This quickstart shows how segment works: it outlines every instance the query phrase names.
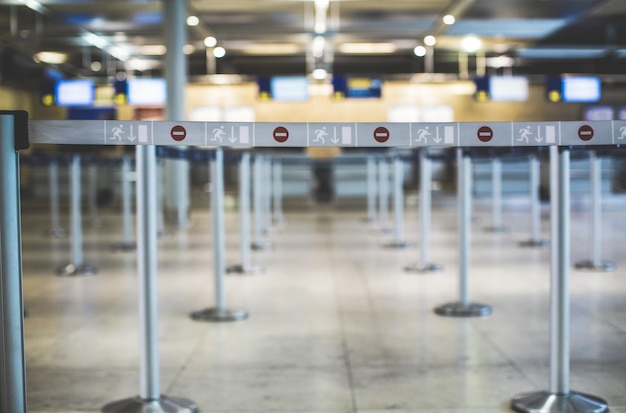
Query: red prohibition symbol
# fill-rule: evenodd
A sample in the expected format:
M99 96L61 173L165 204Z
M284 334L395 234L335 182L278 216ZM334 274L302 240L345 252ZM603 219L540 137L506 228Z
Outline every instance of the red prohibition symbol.
M170 134L172 138L176 141L180 142L186 138L186 131L184 127L179 125L175 125L171 130Z
M580 139L584 141L588 141L592 139L594 136L594 131L592 127L588 125L582 125L578 130L578 135Z
M288 130L284 127L280 126L280 127L275 128L273 132L273 136L276 141L280 143L283 143L288 140L289 134Z
M384 142L388 141L389 137L390 137L390 133L388 129L384 127L379 127L377 128L376 128L373 135L375 140L380 143L384 143Z
M478 139L482 142L490 142L493 137L493 131L490 127L486 126L483 126L478 129L477 134Z

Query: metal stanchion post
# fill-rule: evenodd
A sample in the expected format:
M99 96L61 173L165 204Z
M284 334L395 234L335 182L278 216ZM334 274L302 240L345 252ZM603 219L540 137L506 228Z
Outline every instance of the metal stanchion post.
M562 148L559 154L559 147L550 147L551 219L551 302L550 325L550 383L549 390L522 394L514 397L511 402L512 410L523 413L600 413L608 411L608 403L597 396L571 391L569 385L570 306L569 297L570 231L570 185L569 181L570 165L570 149Z
M541 238L540 230L541 224L541 211L539 191L540 187L540 163L536 153L529 156L530 182L530 207L531 229L531 235L529 240L520 242L520 246L525 247L537 247L542 248L548 246L548 241Z
M122 214L123 236L123 241L113 246L114 250L119 251L134 251L136 248L136 244L133 240L132 198L131 176L131 160L129 156L124 156L122 160L121 172L120 176L122 197Z
M372 155L367 156L367 221L371 223L376 223L376 211L377 213L376 206L377 188L376 173L377 175L376 158Z
M458 239L459 261L459 301L442 305L434 309L435 313L442 316L461 317L467 317L486 316L492 314L492 308L488 305L470 302L469 297L469 280L468 273L470 250L471 222L471 198L472 194L471 181L472 165L470 156L461 148L457 148L457 167L458 171L457 186L458 201L457 199L459 236Z
M383 157L379 159L378 165L379 189L379 224L380 228L384 231L388 231L388 215L389 193L389 183L388 164L387 159Z
M251 247L250 236L250 153L246 151L241 154L239 169L239 205L240 227L240 236L241 264L232 266L227 269L227 273L250 274L254 275L259 274L263 271L261 267L251 265L250 260L250 251Z
M263 157L263 189L264 187L263 196L263 232L266 234L271 234L273 230L272 223L272 186L272 156Z
M268 243L264 242L263 237L263 210L264 206L263 199L263 161L262 156L257 154L254 158L253 197L253 217L254 221L253 242L251 246L253 250L263 250L271 248Z
M91 228L100 228L100 221L98 215L97 199L98 191L98 165L94 162L88 166L88 189L89 187L88 196L89 220L89 224Z
M167 236L168 234L165 228L164 199L164 178L164 167L162 159L157 159L157 182L156 186L157 196L157 233L159 237Z
M59 268L54 272L60 276L96 275L97 270L94 266L84 263L83 256L82 220L81 213L81 162L80 155L73 155L70 167L70 202L71 206L70 217L70 235L71 259L70 263Z
M495 157L491 160L492 178L492 226L485 228L487 231L496 232L504 232L508 231L508 228L504 227L502 221L502 166L501 159Z
M420 222L420 262L406 267L405 270L411 272L420 272L420 273L441 271L442 267L437 264L430 263L429 255L430 239L430 230L431 212L432 204L431 200L432 184L432 163L425 148L419 152L420 170L420 210L419 214Z
M284 222L282 202L282 165L281 161L279 157L274 157L273 162L273 169L272 173L273 183L272 187L273 189L273 197L274 219L274 223L278 226L282 225Z
M0 339L0 412L26 413L26 395L25 372L22 277L22 258L19 165L19 160L15 140L15 116L2 113L0 117L0 185L2 189L0 196L0 286L0 319L2 335Z
M403 182L403 177L404 173L403 168L403 162L400 156L398 155L393 158L393 165L394 169L393 176L393 185L394 219L393 236L394 238L392 242L386 245L386 247L393 248L405 248L409 245L404 240L404 205Z
M162 413L193 413L199 410L193 401L182 398L165 396L160 394L159 360L158 337L157 252L156 163L155 146L136 146L137 178L137 265L139 284L140 358L140 395L110 403L103 407L103 413L145 413L149 412Z
M602 177L601 160L597 155L595 151L590 151L590 190L591 194L590 221L590 244L592 255L591 259L582 261L575 264L575 268L581 270L604 272L616 271L616 267L615 263L602 259L602 197L601 193Z
M215 158L211 164L212 198L211 210L213 221L214 274L215 290L215 307L205 309L192 312L190 316L193 320L218 322L237 321L244 320L248 317L248 313L242 310L226 309L225 302L224 286L223 284L225 272L225 237L224 214L224 176L223 172L224 166L222 147L215 150Z
M60 227L59 210L59 187L58 158L51 157L49 165L49 180L50 202L50 211L51 227L49 233L53 238L62 238L67 236L66 230Z

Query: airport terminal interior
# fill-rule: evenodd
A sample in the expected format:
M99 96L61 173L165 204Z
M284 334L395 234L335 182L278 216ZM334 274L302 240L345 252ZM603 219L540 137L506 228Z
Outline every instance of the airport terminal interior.
M0 413L189 412L244 413L373 413L626 412L626 253L626 158L621 142L626 135L626 4L620 0L127 0L0 0L0 111L28 111L33 142L39 121L106 122L112 135L101 144L59 137L19 152L21 218L23 331L10 330L5 297L2 302ZM207 146L135 145L147 130L125 121L203 122L213 143ZM302 146L250 145L249 125L255 123L320 125ZM355 136L361 124L391 125L412 124L406 145L357 147ZM484 123L496 129L499 121L511 128L509 147L459 147L457 130ZM580 142L556 150L564 123L578 121ZM145 157L156 161L151 178L145 178ZM28 408L18 411L8 405L21 397ZM23 347L8 347L11 333ZM23 370L9 363L23 356ZM524 395L541 393L533 403Z

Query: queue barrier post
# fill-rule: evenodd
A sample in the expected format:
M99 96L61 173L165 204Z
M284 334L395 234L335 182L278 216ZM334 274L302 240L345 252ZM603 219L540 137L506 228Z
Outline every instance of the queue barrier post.
M498 156L494 156L491 160L492 193L492 225L487 227L484 229L490 232L507 232L508 228L503 225L502 218L502 211L503 207L502 202L502 164L501 160Z
M271 249L271 245L263 240L264 216L264 176L263 157L257 153L254 158L253 169L254 169L253 188L253 218L254 222L253 239L251 247L254 250L264 250Z
M275 225L280 226L284 224L283 208L282 201L283 194L282 179L282 163L280 157L274 157L272 165L272 176L273 182L272 186L273 192L273 221Z
M20 167L18 150L28 146L28 129L26 112L0 111L0 188L0 241L0 319L2 335L0 339L0 412L26 413L26 380L24 346L24 313L22 283L23 274L22 267L21 217L20 196ZM25 147L21 147L18 136L24 132Z
M435 308L434 311L437 315L452 317L479 317L491 315L492 311L491 306L484 304L471 302L469 296L469 264L471 231L472 163L469 153L461 148L457 148L457 204L458 226L459 235L458 240L459 272L459 301L442 305Z
M431 212L432 208L432 162L428 155L427 149L424 149L419 152L419 168L420 178L419 201L420 241L420 262L405 267L405 271L412 272L424 273L442 271L442 266L437 264L431 263L429 255L430 245Z
M213 221L213 226L214 272L214 280L215 306L213 307L192 312L189 316L196 321L223 322L238 321L244 320L248 317L248 313L242 310L226 308L225 301L224 286L225 264L225 236L224 213L224 170L223 149L218 147L215 151L215 157L211 163L211 180L212 184L211 201L211 210Z
M133 238L132 200L131 173L131 160L129 156L123 156L122 161L120 175L122 202L122 223L123 241L113 246L114 251L118 251L126 252L136 250L136 244Z
M70 236L70 263L57 268L55 272L56 276L72 276L95 275L97 272L97 267L84 263L83 246L82 219L81 204L81 158L79 154L74 154L70 162Z
M530 239L519 243L520 247L542 248L547 247L549 243L547 240L541 238L541 215L540 192L540 162L538 156L532 153L529 157L529 184L531 232Z
M385 245L387 248L405 248L409 245L404 239L404 195L403 188L404 168L403 161L399 154L394 156L392 161L393 169L393 211L394 209L393 241Z
M49 180L50 202L50 216L51 226L48 234L53 238L63 238L67 236L67 232L60 225L59 202L59 165L58 158L52 156L49 160Z
M609 411L607 402L599 397L570 390L569 378L570 368L569 362L570 326L569 274L570 258L570 152L569 148L559 148L554 146L550 148L551 233L550 338L550 377L549 390L519 394L511 400L511 409L521 413L601 413Z
M377 171L376 158L372 155L368 155L366 167L367 175L367 221L372 224L376 222L377 218L376 200L377 194Z
M616 266L614 262L602 259L602 197L601 193L602 179L602 170L601 159L593 149L589 154L590 156L590 189L591 195L590 218L590 240L591 258L576 263L574 268L584 271L611 272L616 270Z
M157 236L156 151L154 145L136 146L137 182L136 204L137 208L137 264L139 288L140 356L140 392L138 396L120 400L109 403L102 408L103 413L142 413L146 412L181 413L192 413L198 410L194 402L185 398L165 396L160 393L160 387L158 325L158 293Z
M241 155L239 165L239 207L240 229L240 240L241 264L232 266L226 269L228 274L234 273L239 274L243 274L256 275L262 273L263 269L259 266L251 265L250 260L251 253L250 230L251 225L250 214L250 152L244 151Z
M99 228L101 224L98 214L98 205L97 201L98 193L98 166L93 159L92 162L87 166L88 184L88 202L89 220L89 224L90 228L95 229Z
M379 203L379 228L386 233L389 229L388 223L389 209L389 179L388 162L385 156L378 159L378 173Z

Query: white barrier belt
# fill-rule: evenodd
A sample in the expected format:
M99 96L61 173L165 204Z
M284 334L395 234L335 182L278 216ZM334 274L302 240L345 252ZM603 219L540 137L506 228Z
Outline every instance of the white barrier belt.
M431 147L499 147L597 145L617 145L626 143L626 121L522 122L423 123L266 123L256 122L122 121L107 120L103 121L29 121L30 143L121 145L144 145L226 147Z

